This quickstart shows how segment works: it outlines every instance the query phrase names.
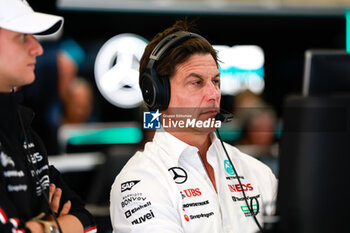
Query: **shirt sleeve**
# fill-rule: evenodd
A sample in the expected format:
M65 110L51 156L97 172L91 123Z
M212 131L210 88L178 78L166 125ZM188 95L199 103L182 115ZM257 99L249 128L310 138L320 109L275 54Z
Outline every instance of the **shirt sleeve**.
M84 233L93 233L97 232L97 228L93 216L85 209L84 205L85 205L78 195L72 190L69 187L64 181L59 171L53 166L49 166L49 172L50 182L55 184L57 188L58 187L62 189L62 193L59 210L60 211L65 203L69 200L71 201L71 208L69 214L73 215L79 219L82 224L84 228ZM45 147L43 143L37 133L31 130L31 134L33 138L43 155L44 155L47 163L47 155Z
M92 233L97 232L97 228L93 217L84 207L84 203L83 202L76 193L71 190L65 183L62 178L60 173L54 166L50 166L49 170L50 174L50 182L54 183L56 186L62 189L62 196L61 198L59 211L60 211L65 203L69 200L71 201L71 208L69 214L73 215L79 219L82 224L84 228L84 232L87 233Z
M156 172L150 172L145 169L132 169L131 171L123 172L117 177L112 186L110 200L110 212L111 220L114 232L122 233L125 232L150 232L154 233L159 232L165 233L170 232L176 233L183 232L182 227L178 204L176 204L176 197L180 196L177 190L176 191L171 188L162 177L163 174Z
M97 232L96 225L92 216L84 207L83 203L77 195L71 190L67 186L63 181L61 177L59 172L52 166L50 166L50 176L51 182L55 183L58 188L59 186L62 190L62 195L60 205L60 210L66 201L71 200L72 206L69 214L76 216L84 226L84 233L92 233ZM31 231L25 227L26 220L17 217L18 215L17 210L11 199L9 198L1 178L0 181L0 233L28 233Z

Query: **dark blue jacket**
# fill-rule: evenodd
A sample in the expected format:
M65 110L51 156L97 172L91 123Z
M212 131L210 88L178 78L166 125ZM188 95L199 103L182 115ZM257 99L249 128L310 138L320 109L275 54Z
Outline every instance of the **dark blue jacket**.
M96 227L92 215L84 208L84 204L80 199L64 182L58 170L48 164L46 149L39 137L30 127L34 114L30 109L23 107L18 104L21 98L21 94L15 93L0 93L0 233L15 232L30 232L26 227L24 223L43 212L48 216L49 212L48 203L44 197L43 190L49 197L49 184L53 183L62 189L62 195L60 203L60 210L63 204L70 200L72 204L71 209L69 214L76 216L82 223L86 232L96 232ZM28 140L25 144L25 135ZM22 118L23 125L19 123Z

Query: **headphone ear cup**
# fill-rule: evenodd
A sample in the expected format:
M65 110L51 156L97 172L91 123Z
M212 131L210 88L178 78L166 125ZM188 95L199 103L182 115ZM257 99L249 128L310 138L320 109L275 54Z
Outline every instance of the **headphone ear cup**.
M165 110L168 106L170 99L170 84L168 78L165 77L161 78L156 77L152 76L149 72L145 72L142 76L142 81L140 86L141 88L143 98L146 104L150 110Z
M146 72L142 75L141 80L142 80L141 83L140 87L141 89L143 98L145 102L149 109L153 110L156 100L156 85L152 77L149 73Z

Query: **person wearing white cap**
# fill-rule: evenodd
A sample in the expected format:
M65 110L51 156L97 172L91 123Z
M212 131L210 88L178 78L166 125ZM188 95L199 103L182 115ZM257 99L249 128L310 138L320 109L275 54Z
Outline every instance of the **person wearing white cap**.
M37 57L43 53L43 49L33 35L47 35L55 33L61 29L63 22L63 17L35 12L25 0L0 0L0 229L0 233L15 232L49 233L60 232L81 232L92 233L97 231L93 216L84 208L84 204L80 199L64 182L60 174L54 167L49 165L45 148L37 134L31 129L30 124L34 115L31 110L19 105L22 96L20 92L14 92L15 88L32 83L35 78L34 71Z

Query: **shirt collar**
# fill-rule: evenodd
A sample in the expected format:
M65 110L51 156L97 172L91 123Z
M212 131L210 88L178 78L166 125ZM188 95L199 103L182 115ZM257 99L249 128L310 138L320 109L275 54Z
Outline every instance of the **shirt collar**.
M222 146L220 141L215 133L210 134L211 144L209 148L208 147L207 156L208 161L213 161L213 159L215 159L220 158L221 150Z
M177 138L163 129L158 129L155 134L153 141L155 143L163 150L167 152L170 155L173 162L178 163L178 162L180 158L185 152L190 153L196 153L199 151L196 147L189 145L186 143ZM208 150L208 152L216 149L218 144L219 143L220 143L215 133L211 133L210 137L211 139L211 144Z

